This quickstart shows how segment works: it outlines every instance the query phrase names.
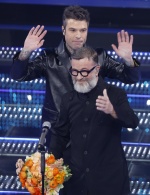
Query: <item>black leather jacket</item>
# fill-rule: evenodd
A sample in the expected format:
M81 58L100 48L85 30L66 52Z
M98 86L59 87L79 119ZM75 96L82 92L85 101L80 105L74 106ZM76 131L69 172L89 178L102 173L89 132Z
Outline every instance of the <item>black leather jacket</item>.
M29 62L29 60L22 61L18 60L19 52L14 57L11 72L11 76L14 80L21 81L29 81L41 77L45 77L46 81L46 91L44 104L43 108L42 119L44 121L51 121L51 122L56 120L60 109L60 104L62 95L67 92L72 90L73 88L72 80L70 75L67 70L70 68L69 53L66 48L63 40L58 47L54 49L43 49L40 55L33 60L34 61ZM118 62L112 58L102 49L97 49L99 56L99 62L101 66L100 73L103 78L106 77L119 80L125 83L134 83L139 81L140 77L140 72L138 66L133 68L129 67L123 63ZM137 64L139 62L134 62Z

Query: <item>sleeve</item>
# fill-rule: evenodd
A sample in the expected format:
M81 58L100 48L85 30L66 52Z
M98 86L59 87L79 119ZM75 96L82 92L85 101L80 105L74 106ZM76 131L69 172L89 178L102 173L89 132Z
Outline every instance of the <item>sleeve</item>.
M136 128L138 126L139 122L139 120L137 116L134 112L134 111L131 107L128 101L127 95L126 95L125 91L119 88L113 88L117 90L113 90L115 91L109 93L113 94L112 93L114 94L113 100L110 99L110 100L113 105L113 106L118 118L116 119L120 121L123 127L128 128Z
M33 61L28 60L30 59L24 60L22 61L18 59L20 52L17 53L13 58L13 62L11 67L11 71L10 74L12 79L19 81L29 81L44 76L45 69L47 64L47 58L45 50L43 50L40 55L36 57Z
M130 67L124 63L120 61L121 62L114 60L111 56L107 54L105 50L101 49L96 49L96 50L98 53L99 58L99 62L101 66L100 73L103 78L106 77L111 79L115 79L127 84L132 84L137 82L140 81L141 77L140 67L140 63L135 59L133 59L134 61L135 66L134 67Z
M69 128L70 130L70 124L68 114L68 104L66 100L67 100L66 96L63 96L60 107L60 113L57 121L54 127L52 132L50 141L49 152L53 153L57 159L63 157L63 153L65 150L70 139L70 133Z

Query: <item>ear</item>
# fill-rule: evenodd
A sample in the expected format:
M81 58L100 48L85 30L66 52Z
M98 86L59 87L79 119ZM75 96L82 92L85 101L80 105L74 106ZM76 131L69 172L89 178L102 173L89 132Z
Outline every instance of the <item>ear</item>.
M96 75L98 75L100 70L100 65L97 65L96 69L97 73Z
M65 29L63 25L62 27L62 32L64 36L65 34Z

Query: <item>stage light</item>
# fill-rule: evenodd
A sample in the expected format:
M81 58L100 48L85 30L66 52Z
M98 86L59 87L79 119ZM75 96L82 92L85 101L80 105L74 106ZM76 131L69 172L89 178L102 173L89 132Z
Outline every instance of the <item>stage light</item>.
M146 128L145 131L147 134L150 130L149 128Z
M32 95L27 95L27 98L30 102L32 99Z
M150 106L150 99L148 99L146 103L147 106Z
M126 129L130 132L134 130L132 128L128 128Z

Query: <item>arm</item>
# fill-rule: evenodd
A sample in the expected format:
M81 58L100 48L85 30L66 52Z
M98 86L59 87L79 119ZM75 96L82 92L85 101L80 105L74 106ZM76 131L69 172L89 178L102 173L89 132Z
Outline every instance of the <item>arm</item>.
M22 61L23 60L24 60L28 59L32 52L37 49L43 46L44 42L44 39L43 39L47 32L48 31L44 30L44 26L42 26L38 25L38 26L31 28L31 29L28 34L25 40L24 45L24 46L18 57L18 59Z
M48 31L44 30L44 26L41 26L40 28L39 24L36 28L33 27L29 32L25 40L23 49L22 50L22 51L16 54L13 59L13 62L11 70L11 77L14 79L19 81L32 80L32 79L40 77L40 74L38 74L42 71L37 70L40 68L40 64L42 61L41 57L39 57L33 62L29 63L29 58L32 52L42 46L44 42L43 38L47 32ZM36 66L37 64L37 68L35 68ZM38 65L39 63L39 67Z
M129 37L128 33L123 30L117 34L118 42L118 48L113 44L112 43L112 47L116 53L122 60L123 62L116 61L115 59L114 59L103 50L101 49L97 49L97 51L99 55L99 62L101 66L101 75L103 78L106 77L113 79L117 79L122 82L131 84L139 81L141 76L140 73L140 64L137 60L132 58L132 49L133 39L133 35L132 35Z
M100 75L104 78L105 77L112 79L118 80L124 83L128 84L132 84L137 82L140 81L141 75L140 70L140 66L132 67L127 66L126 64L121 62L117 61L107 54L106 51L103 50L103 54L102 52L99 56L100 61L101 61ZM135 63L139 64L139 62L134 59Z
M107 93L106 89L104 89L103 94L103 96L98 96L96 100L96 109L102 111L107 114L110 114L113 118L117 119L118 117L111 102L110 101L108 96Z
M117 88L113 88L112 92L111 90L109 91L110 97L108 97L106 89L104 89L103 94L103 96L98 96L96 103L97 110L100 110L107 114L109 114L115 119L119 120L122 124L122 126L126 127L127 128L136 128L139 122L139 120L137 116L135 114L133 110L130 106L125 92L121 89Z
M132 51L133 39L133 35L131 35L129 36L128 32L127 32L123 30L122 31L117 33L118 47L117 49L116 45L112 44L112 47L113 49L120 58L122 58L127 66L132 67L136 66L132 57Z

